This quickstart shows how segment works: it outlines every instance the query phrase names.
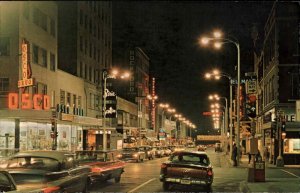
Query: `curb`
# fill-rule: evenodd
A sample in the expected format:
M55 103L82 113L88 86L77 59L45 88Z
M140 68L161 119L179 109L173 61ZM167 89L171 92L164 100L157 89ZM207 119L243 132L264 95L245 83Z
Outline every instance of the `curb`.
M241 183L240 181L239 187L239 191L245 193L251 193L251 192L248 186L246 181L242 181Z

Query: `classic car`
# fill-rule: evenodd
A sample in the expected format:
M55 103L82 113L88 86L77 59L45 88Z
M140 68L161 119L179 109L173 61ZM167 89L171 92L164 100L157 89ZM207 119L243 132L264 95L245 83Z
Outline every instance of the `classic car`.
M164 154L165 156L169 156L172 152L168 147L164 146L161 148L164 150Z
M140 148L139 146L140 150L145 152L146 158L150 160L155 158L155 150L150 146L140 146Z
M210 189L213 182L213 169L211 165L208 157L205 152L193 151L176 151L170 156L168 161L161 164L160 180L163 184L163 190L169 190L170 186L174 184L184 185L188 185L203 186Z
M88 166L77 166L75 159L75 155L70 152L62 151L28 151L26 152L18 153L13 156L0 166L9 172L15 181L17 185L17 191L24 192L42 192L46 193L53 192L86 192L88 188L89 182L88 176L92 169Z
M163 148L159 146L155 147L154 148L156 157L160 157L160 158L164 156L165 154L165 152Z
M116 157L118 153L117 151L111 150L105 151L97 150L95 151L76 151L76 160L78 161L79 165L87 165L91 167L90 182L93 183L100 181L106 181L112 179L114 179L116 183L119 183L121 179L121 174L124 172L125 162L121 161Z
M117 157L122 160L135 160L137 162L143 161L146 157L146 156L145 152L140 150L140 148L136 147L126 147L128 148L123 148L123 149Z
M206 146L204 145L198 145L197 148L198 151L205 151L206 150Z
M16 186L15 182L10 174L6 171L0 170L0 192L6 192L15 191L17 189Z

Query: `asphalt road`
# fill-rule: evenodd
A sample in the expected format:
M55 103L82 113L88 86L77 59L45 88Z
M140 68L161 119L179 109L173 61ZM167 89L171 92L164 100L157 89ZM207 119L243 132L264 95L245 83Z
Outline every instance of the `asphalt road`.
M93 185L90 189L91 192L109 192L113 193L118 192L126 192L130 193L137 192L164 192L162 188L162 184L159 180L160 168L161 163L168 159L167 158L157 158L153 160L146 160L142 163L128 162L125 168L125 172L122 174L121 183L116 183L112 180L105 183ZM236 168L231 166L228 161L225 157L223 153L215 153L212 149L208 149L207 152L210 158L214 171L214 181L212 187L212 192L240 192L240 183L247 180L248 170L247 168ZM292 169L271 169L266 172L266 176L272 176L272 178L283 178L297 178L299 175L299 169ZM206 189L199 188L195 188L180 186L175 186L171 188L170 192L204 192ZM257 186L261 186L258 183Z

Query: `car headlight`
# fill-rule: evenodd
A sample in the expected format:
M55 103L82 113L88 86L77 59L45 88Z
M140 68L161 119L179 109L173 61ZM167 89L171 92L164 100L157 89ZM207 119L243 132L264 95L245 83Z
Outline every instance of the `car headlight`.
M121 158L122 156L123 155L119 154L118 153L117 158Z
M135 157L136 157L139 155L137 154L132 155Z

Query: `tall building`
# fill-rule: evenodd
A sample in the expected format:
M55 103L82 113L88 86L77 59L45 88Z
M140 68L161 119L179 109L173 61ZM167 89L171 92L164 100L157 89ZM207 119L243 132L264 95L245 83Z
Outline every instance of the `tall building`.
M87 99L87 104L86 115L90 117L97 118L103 117L103 101L102 94L103 86L102 73L104 69L110 69L112 65L112 12L111 8L112 4L110 1L77 1L71 2L67 1L58 2L58 35L58 68L83 79L84 83L85 94ZM99 131L95 128L91 128L84 131L84 137L88 142L83 146L93 146L97 148L103 144L103 132ZM111 131L108 132L108 146L109 148L110 141ZM105 124L107 125L111 125L111 121Z
M270 153L270 162L275 164L280 153L281 154L285 164L300 164L300 156L299 152L300 142L300 120L296 120L296 106L296 102L300 97L300 75L299 52L300 48L299 37L300 32L299 24L300 20L299 7L299 3L283 2L275 2L264 27L263 39L254 41L257 49L261 44L261 49L255 53L255 69L258 81L258 114L257 135L259 138L262 153L267 147Z

